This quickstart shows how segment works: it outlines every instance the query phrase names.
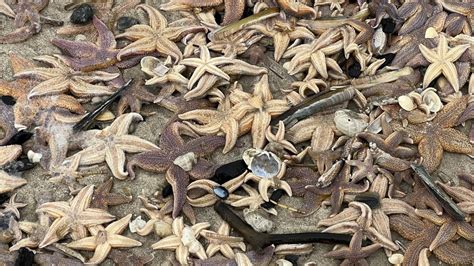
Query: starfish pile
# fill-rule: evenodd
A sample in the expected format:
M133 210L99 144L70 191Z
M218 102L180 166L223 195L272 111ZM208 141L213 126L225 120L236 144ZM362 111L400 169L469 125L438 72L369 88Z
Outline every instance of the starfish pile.
M231 223L203 221L196 212L223 200L257 231L269 232L278 227L276 216L280 211L317 226L322 232L351 234L349 245L339 245L324 255L348 265L365 265L381 249L388 259L377 264L428 265L436 260L449 264L474 264L474 228L472 222L474 211L474 127L474 97L473 50L474 9L470 1L430 0L371 1L325 0L170 0L160 5L142 4L135 0L82 1L94 11L86 25L65 23L50 42L60 53L27 57L8 51L13 77L0 80L0 260L19 264L29 253L37 264L100 264L109 259L119 264L138 265L159 263L147 252L120 250L143 246L156 250L155 256L163 259L168 250L176 252L170 262L185 265L285 265L308 263L309 256L294 257L314 254L312 245L278 245L256 250L232 230ZM0 14L14 19L14 31L0 34L0 44L26 42L46 24L60 26L64 23L41 15L40 11L49 9L48 1L0 1ZM120 99L95 118L93 127L78 131L74 126L102 101L122 88L133 74L132 85L119 94ZM425 168L448 198L439 199L410 167L415 164ZM70 191L71 199L27 191L43 190L44 181L51 188ZM442 164L446 153L456 153L464 168ZM160 186L135 189L137 179L156 178ZM164 107L174 115L160 127L142 120L166 117ZM460 220L447 211L446 200L454 203L466 219ZM28 181L20 176L34 167L50 180L29 175ZM277 204L279 197L294 197L289 207ZM33 207L38 220L28 221L22 217ZM114 183L135 188L112 192ZM287 121L294 113L304 118ZM132 8L141 20L130 18ZM228 158L235 163L225 164L221 158ZM76 1L67 6L82 8ZM139 198L143 208L136 209Z

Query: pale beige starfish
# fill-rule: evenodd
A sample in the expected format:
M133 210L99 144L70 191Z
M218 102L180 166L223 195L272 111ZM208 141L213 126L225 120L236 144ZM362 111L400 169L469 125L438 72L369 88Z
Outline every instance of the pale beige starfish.
M26 184L27 180L9 175L9 174L2 170L0 170L0 194L12 191L17 188Z
M221 252L224 256L230 259L234 259L235 255L233 248L237 248L245 252L246 248L242 237L238 237L230 236L230 232L231 228L225 221L220 226L217 232L214 232L210 230L203 230L200 234L210 242L206 250L207 255L210 257L214 256L217 252Z
M133 214L129 214L121 219L110 224L105 228L99 225L88 228L92 235L92 236L80 239L67 244L67 246L74 249L94 251L94 255L86 264L99 264L105 260L112 248L124 248L137 247L142 245L142 243L136 240L120 235L127 227Z
M55 218L44 238L39 245L40 248L45 247L63 238L70 232L72 239L76 240L84 238L87 236L87 231L86 227L97 225L109 222L115 219L115 217L104 210L89 208L89 205L92 197L94 186L90 185L85 187L73 198L71 202L60 201L58 202L48 202L40 205L36 211L38 213L44 212L53 218Z
M130 153L135 153L153 150L158 148L155 144L132 135L127 134L129 127L134 120L141 120L143 119L141 115L137 113L128 113L117 117L111 125L102 130L90 130L85 132L90 136L93 135L92 139L86 139L83 143L84 149L72 156L80 155L80 165L89 165L101 163L105 161L111 170L115 178L122 179L126 179L128 175L128 172L124 171L125 159L125 152ZM71 158L66 160L66 162L73 159Z
M197 240L202 230L207 229L210 225L208 222L200 223L190 226L185 225L182 216L174 220L172 225L173 235L164 238L159 241L151 246L154 249L175 250L176 254L176 258L181 265L188 265L188 259L189 253L195 254L200 259L207 259L207 255L201 243Z
M459 85L458 74L454 62L461 57L461 56L470 46L469 44L459 45L449 49L446 37L441 34L439 40L438 47L435 49L429 49L425 46L420 43L419 48L424 57L431 63L428 67L425 73L423 81L423 87L425 88L437 77L442 74L444 75L451 85L456 92L459 91Z

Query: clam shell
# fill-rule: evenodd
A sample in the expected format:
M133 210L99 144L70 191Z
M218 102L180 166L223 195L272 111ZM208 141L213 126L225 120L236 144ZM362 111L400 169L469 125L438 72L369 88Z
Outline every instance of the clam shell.
M165 75L168 71L169 69L170 68L166 67L165 63L160 60L157 58L150 56L145 56L140 60L141 69L143 72L151 76L161 76Z
M173 162L173 163L181 168L185 171L190 171L197 162L197 157L195 153L193 152L189 152L185 154L177 157Z
M414 102L412 98L406 95L401 95L403 96L398 97L398 102L401 108L407 111L411 111L417 108L417 106Z
M337 129L347 136L354 136L359 133L366 129L368 125L368 118L366 115L355 112L347 109L342 109L344 110L339 110L335 112L334 121Z
M429 111L435 113L439 111L443 108L443 105L437 93L436 93L434 88L429 88L422 92L422 101L429 107Z
M97 116L95 120L97 121L104 122L110 121L115 119L115 116L111 111L107 110Z
M275 177L279 172L281 168L282 164L281 160L275 154L271 152L258 149L249 149L244 152L243 157L244 162L246 163L248 167L252 172L256 176L269 179Z

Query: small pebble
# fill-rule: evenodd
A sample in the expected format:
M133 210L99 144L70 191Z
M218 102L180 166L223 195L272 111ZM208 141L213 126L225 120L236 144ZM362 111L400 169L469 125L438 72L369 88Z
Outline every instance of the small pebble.
M79 24L83 25L88 23L91 22L94 14L94 12L92 8L89 4L82 4L76 8L73 12L70 18L70 21L74 24Z
M391 64L391 63L395 57L396 54L392 53L386 53L388 54L383 54L379 56L376 56L377 59L385 59L385 61L380 67L380 69Z
M0 98L3 103L10 106L14 105L16 102L14 98L10 96L1 96Z
M361 65L357 62L355 62L355 63L350 66L349 65L348 71L348 75L352 78L358 78L360 76L361 72Z
M142 216L138 216L138 217L134 219L134 220L129 223L129 228L130 232L135 233L139 230L143 228L146 224L146 220L145 222L141 217Z
M123 31L137 24L140 24L140 22L138 19L131 17L123 16L123 17L118 18L116 26L117 30L122 31Z
M390 34L394 33L396 25L396 24L393 19L389 18L383 18L381 22L383 32Z

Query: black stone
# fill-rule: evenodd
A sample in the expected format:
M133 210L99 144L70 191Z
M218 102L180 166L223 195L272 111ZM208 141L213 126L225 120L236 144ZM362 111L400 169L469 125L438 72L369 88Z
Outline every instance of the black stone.
M35 167L35 164L29 161L30 160L26 157L23 157L15 161L9 163L3 166L2 169L3 170L6 172L11 173L23 172L24 171L29 170Z
M26 248L20 248L19 251L19 253L14 265L17 266L28 266L33 265L34 259L35 254L33 252Z
M94 13L93 9L92 8L89 4L81 4L74 10L70 18L70 21L74 24L79 24L83 25L88 23L92 21Z
M0 194L0 205L4 203L9 200L9 196L6 194Z
M20 145L29 140L33 135L34 134L25 130L21 130L14 135L12 137L5 145L19 144Z
M137 19L133 17L123 16L123 17L118 18L116 26L117 30L122 31L129 28L133 26L133 25L140 24L140 21Z
M238 160L220 166L220 167L216 169L214 176L212 180L220 184L222 184L244 173L247 168L247 166L243 160Z
M357 62L356 62L349 66L348 71L348 75L352 78L358 78L360 76L361 72L361 65Z
M225 187L221 186L216 186L218 187L213 188L213 191L215 195L219 198L223 200L227 199L229 196L229 192Z
M295 255L287 255L283 258L286 258L284 259L290 262L294 265L298 265L298 260L299 256Z
M380 207L380 197L378 193L374 192L366 192L356 195L354 201L361 202L366 204L372 209L374 209Z
M382 68L391 64L391 63L394 59L396 55L397 54L391 53L386 53L388 54L383 54L379 56L376 56L377 59L385 59L385 62L379 67Z
M389 34L391 34L395 32L396 24L394 20L390 18L383 18L381 22L383 32Z
M166 198L167 197L172 195L173 194L172 187L170 184L167 184L162 190L162 197Z
M5 104L11 106L13 106L16 102L14 98L10 96L1 96L1 101Z

